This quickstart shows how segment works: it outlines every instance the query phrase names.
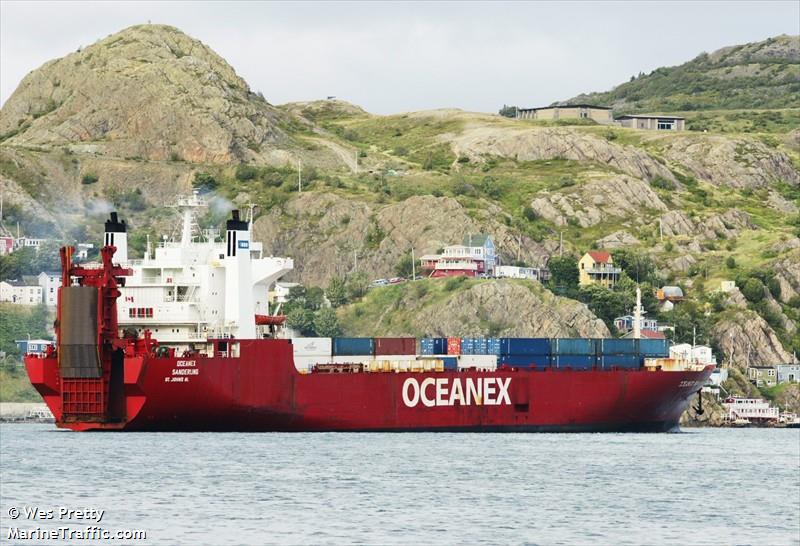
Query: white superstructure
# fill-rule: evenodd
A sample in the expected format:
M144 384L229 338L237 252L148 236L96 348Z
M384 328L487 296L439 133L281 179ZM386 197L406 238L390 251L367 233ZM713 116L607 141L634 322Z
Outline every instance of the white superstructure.
M113 215L106 223L105 243L118 247L114 261L133 270L133 276L126 278L126 284L118 301L118 316L120 329L150 330L160 343L181 348L204 342L209 338L230 337L249 339L266 335L269 328L256 325L256 315L270 315L268 296L271 285L294 268L292 258L263 256L262 243L252 241L252 207L249 221L241 220L236 209L226 224L225 240L218 240L217 230L204 230L202 234L196 222L196 212L207 205L197 193L181 200L177 206L182 216L180 241L169 240L165 237L152 252L149 240L143 260L128 259L126 226Z

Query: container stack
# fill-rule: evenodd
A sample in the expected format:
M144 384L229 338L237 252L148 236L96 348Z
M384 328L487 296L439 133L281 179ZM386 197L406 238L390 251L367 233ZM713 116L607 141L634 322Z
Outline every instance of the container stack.
M374 338L374 353L376 356L383 355L416 355L416 338L404 338L399 337L395 338Z
M550 340L546 338L501 338L499 341L499 356L498 363L509 367L520 368L540 368L542 369L551 367L551 353Z
M447 355L447 338L424 338L420 340L420 354L429 356L432 355Z
M642 357L639 352L639 339L603 339L598 341L600 342L599 366L604 369L616 368L625 369L638 369L642 363Z
M552 366L555 368L569 368L577 370L590 370L595 367L597 359L597 340L593 339L577 338L552 338L550 342L552 357Z

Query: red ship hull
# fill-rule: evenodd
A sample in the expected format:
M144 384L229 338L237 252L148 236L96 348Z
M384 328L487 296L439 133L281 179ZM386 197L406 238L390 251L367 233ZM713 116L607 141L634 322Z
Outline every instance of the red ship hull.
M580 371L571 369L421 372L298 373L293 364L291 344L285 340L239 340L239 357L160 357L149 354L125 357L120 370L112 374L101 392L80 392L64 388L65 380L60 377L57 358L25 357L29 377L54 414L58 427L77 430L184 431L631 431L667 431L677 428L681 415L712 372L713 366L697 371L607 370Z

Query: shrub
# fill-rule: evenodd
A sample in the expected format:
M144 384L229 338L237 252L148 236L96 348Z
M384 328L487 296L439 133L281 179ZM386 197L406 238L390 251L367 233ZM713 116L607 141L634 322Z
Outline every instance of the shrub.
M246 181L251 180L257 177L259 173L258 168L251 165L241 164L237 166L235 173L235 178L240 181Z
M460 286L466 281L466 277L462 276L455 276L447 279L445 283L444 289L449 292L455 290Z
M98 182L99 178L98 176L92 173L86 173L82 178L81 182L85 185L89 185Z
M764 285L759 279L753 278L749 278L742 287L741 291L747 300L753 303L758 303L764 298Z
M668 240L664 247L666 252L672 252L674 248L674 246L672 242Z
M774 298L778 300L781 298L782 292L780 283L776 277L770 277L767 282L767 287L770 293Z
M729 256L726 260L725 263L727 268L730 269L735 269L737 265L735 260L733 256Z
M468 156L460 156L457 161L459 162L457 163L469 163L470 160Z
M656 176L655 178L651 180L650 184L654 187L669 190L674 189L674 184L670 181L660 176Z
M218 182L212 174L205 172L195 172L192 184L194 188L199 190L203 193L215 190L218 186Z
M791 307L796 309L800 309L800 295L794 295L789 299L788 304Z
M523 209L522 213L525 219L529 221L530 222L534 222L537 218L536 212L529 206L525 206Z

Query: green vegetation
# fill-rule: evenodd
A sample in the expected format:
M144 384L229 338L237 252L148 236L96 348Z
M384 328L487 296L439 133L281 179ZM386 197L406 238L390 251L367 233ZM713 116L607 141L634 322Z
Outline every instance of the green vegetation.
M46 306L42 305L29 307L0 302L0 351L4 351L18 363L21 357L14 340L33 338L40 338L49 339L48 324L51 320L50 312Z
M8 359L0 363L0 402L41 402L42 398L30 383L25 370L21 364Z

